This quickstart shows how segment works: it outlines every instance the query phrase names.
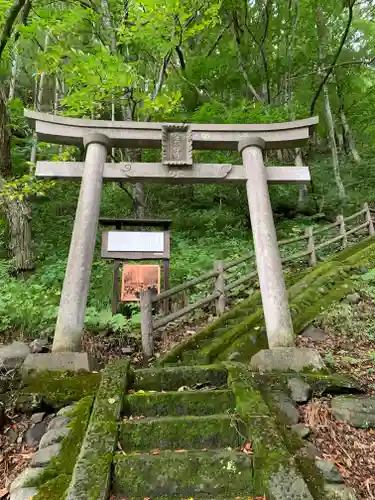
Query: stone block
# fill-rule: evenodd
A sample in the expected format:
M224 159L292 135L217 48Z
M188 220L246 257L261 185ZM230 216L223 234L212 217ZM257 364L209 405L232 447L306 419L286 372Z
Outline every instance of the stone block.
M301 336L305 338L310 338L313 342L326 340L324 339L328 338L328 336L325 332L325 331L312 325L309 325L301 334Z
M45 433L41 439L39 445L39 449L42 449L47 447L53 444L61 442L63 438L67 436L69 433L69 429L67 428L60 428L62 429L57 429L51 430Z
M10 486L10 492L12 493L15 489L22 488L30 481L35 479L41 474L44 469L45 468L39 467L35 467L37 468L27 468L22 471L13 481Z
M307 485L301 476L291 467L288 469L283 469L280 465L280 470L276 473L271 474L269 478L269 486L268 491L270 500L285 500L289 499L298 500L314 500L309 490Z
M309 384L308 384L299 378L294 377L288 380L288 386L292 400L298 403L303 403L308 401L312 393L312 389Z
M26 433L25 438L26 444L29 446L34 446L38 444L45 433L46 431L47 422L46 421L42 421L30 427Z
M71 419L65 416L57 416L52 419L49 423L47 429L48 431L60 429L67 426L71 420Z
M331 404L332 412L335 418L346 422L355 427L362 428L375 427L375 397L357 396L359 397L349 396L337 396L332 399Z
M282 372L287 372L292 371L299 372L308 369L311 371L317 371L326 368L324 363L320 355L316 350L308 348L286 347L278 347L273 349L264 349L255 354L251 359L250 366L253 370L263 373L275 371Z
M328 484L325 486L325 490L329 496L329 500L356 500L356 495L354 489L353 489L342 484Z
M30 465L32 467L43 467L49 463L52 457L54 457L58 455L61 449L61 444L57 443L44 448L39 450L32 459Z
M343 480L340 473L338 468L337 467L333 462L329 460L325 460L317 459L315 462L317 467L320 471L326 480L327 481L331 483L341 483L344 481Z
M30 351L29 347L23 342L16 341L10 344L0 347L0 368L13 369L21 365L25 358L29 355Z
M31 416L30 420L33 424L37 424L41 422L43 422L42 421L46 414L45 412L38 412L40 413L35 413Z
M36 353L27 355L22 367L22 372L23 376L26 376L32 372L53 371L66 371L75 372L84 371L88 372L92 371L96 368L94 360L90 358L87 353L71 352L56 352L54 353Z
M73 403L72 405L66 406L62 408L57 412L57 416L65 416L69 414L74 410L75 406Z
M18 488L14 490L13 490L11 494L10 495L9 500L30 500L35 496L36 496L38 491L37 488Z
M301 423L298 423L291 426L291 430L296 434L302 439L306 438L311 432L311 429L307 426Z
M287 420L289 424L297 424L299 420L299 412L295 405L293 401L288 395L283 392L275 392L271 394L274 401L275 405L279 408L280 412L284 415Z

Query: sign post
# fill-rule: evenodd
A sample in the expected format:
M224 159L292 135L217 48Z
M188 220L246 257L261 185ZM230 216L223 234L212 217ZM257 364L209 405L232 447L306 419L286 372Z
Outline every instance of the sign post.
M104 226L113 228L102 232L102 243L101 256L106 259L114 260L113 276L112 314L117 314L119 301L138 301L139 297L131 294L129 290L124 294L124 285L128 286L127 280L124 278L125 262L135 260L146 261L163 260L164 290L168 290L169 284L170 236L170 230L171 220L144 219L116 219L100 218L99 223ZM127 267L129 278L134 284L143 281L151 286L151 281L155 281L155 276L152 275L151 266L142 266L146 274L137 276L137 272L141 274L140 267L134 266ZM121 292L121 298L119 292L119 272L122 262L123 268ZM158 292L160 292L160 266L152 266L159 268L159 276L157 280ZM148 229L155 228L154 232Z

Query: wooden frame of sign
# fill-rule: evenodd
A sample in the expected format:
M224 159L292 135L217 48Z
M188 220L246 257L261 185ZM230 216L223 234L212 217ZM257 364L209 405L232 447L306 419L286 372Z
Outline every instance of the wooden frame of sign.
M107 230L102 232L102 241L101 254L102 258L113 260L113 281L112 304L112 313L116 314L118 310L118 304L121 300L119 282L120 272L120 268L126 261L135 260L146 261L159 260L163 260L164 290L168 290L169 284L170 241L170 230L171 220L147 219L106 218L105 218L99 218L100 225L116 230L114 231ZM134 232L144 234L153 233L144 229L149 227L156 228L161 228L163 244L158 251L146 250L134 251L125 245L120 251L112 251L108 249L108 239L110 233L131 232L123 229L126 228L134 228L140 230ZM163 307L168 307L166 303Z

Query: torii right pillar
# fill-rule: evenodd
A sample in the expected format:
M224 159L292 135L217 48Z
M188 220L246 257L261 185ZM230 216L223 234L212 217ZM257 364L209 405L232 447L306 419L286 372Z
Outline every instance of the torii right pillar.
M264 164L263 153L265 146L265 141L259 137L249 137L241 140L238 147L242 156L247 178L246 185L249 209L254 241L256 259L269 348L295 346L295 340L281 260L276 233L268 187L266 168Z

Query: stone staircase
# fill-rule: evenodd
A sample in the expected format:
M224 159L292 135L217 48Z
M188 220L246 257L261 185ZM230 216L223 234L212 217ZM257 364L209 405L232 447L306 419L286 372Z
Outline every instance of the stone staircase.
M326 498L322 490L313 485L314 496L289 452L272 413L251 375L243 365L231 364L227 366L181 367L139 370L135 372L133 382L125 398L119 425L118 447L113 460L112 491L113 498L130 500L143 499L216 500L261 499L265 498L273 500Z
M222 368L163 370L142 370L135 372L134 389L125 397L123 415L119 430L119 446L121 450L115 456L113 491L118 498L183 498L230 499L253 496L254 486L251 455L240 451L246 440L244 426L235 412L236 400L234 393L227 387L227 372Z
M255 353L262 349L268 348L260 292L255 292L251 297L243 301L188 340L174 348L160 361L161 366L181 363L187 365L216 363L222 361L233 361L248 362ZM359 265L363 268L375 266L375 238L368 238L361 242L349 247L312 270L306 270L286 276L289 299L295 334L299 333L330 305L339 301L353 289L355 277L362 272Z

